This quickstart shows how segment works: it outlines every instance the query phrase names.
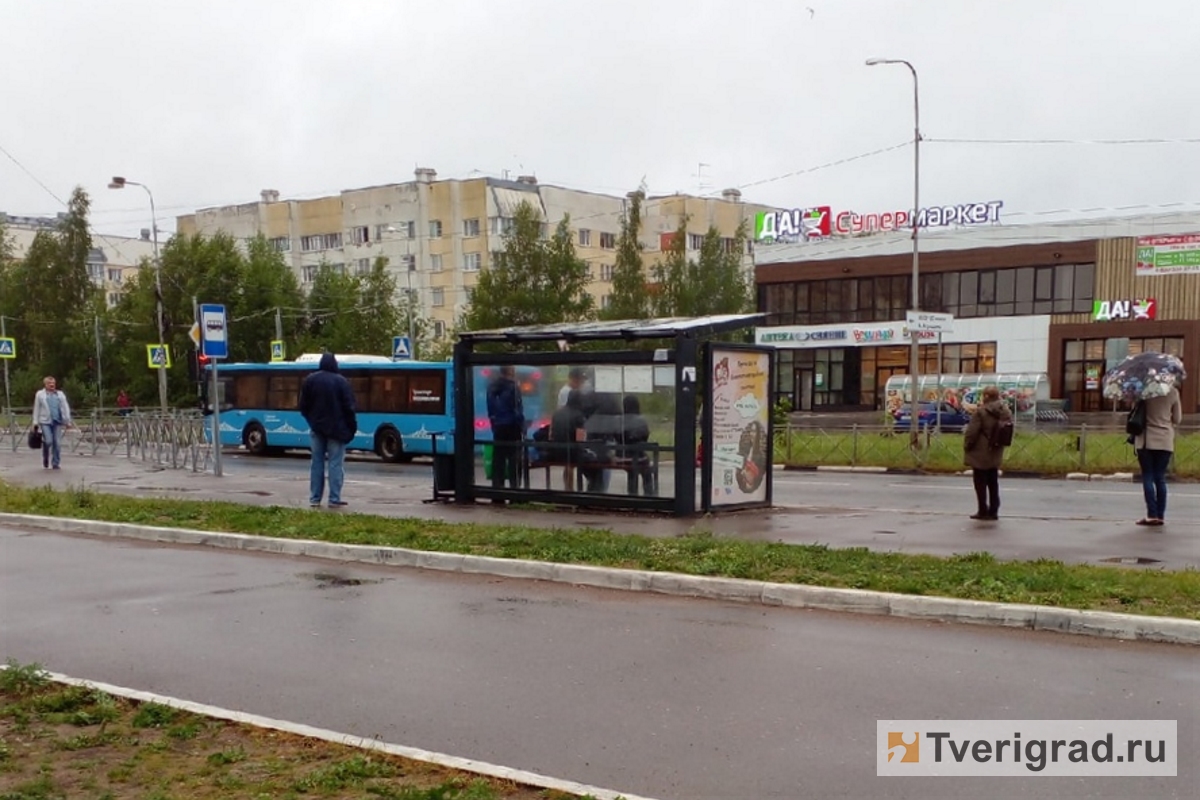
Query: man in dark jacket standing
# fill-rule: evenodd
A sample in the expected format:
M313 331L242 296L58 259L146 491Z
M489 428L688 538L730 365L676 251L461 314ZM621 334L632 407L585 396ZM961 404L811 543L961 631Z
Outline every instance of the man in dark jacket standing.
M518 487L519 454L525 426L522 397L515 379L515 369L509 365L500 368L498 377L492 382L487 391L487 410L493 437L493 461L492 482L493 488L503 488L505 477L510 480L512 489Z
M1002 421L1013 419L1011 412L1001 397L997 387L989 386L983 390L982 401L975 411L964 433L964 463L971 468L978 506L978 512L970 517L977 520L997 520L1000 503L998 477L1003 458L1003 447L993 446L994 433Z
M326 466L328 461L329 508L341 508L348 505L341 496L344 479L344 462L346 446L355 436L357 429L355 401L349 382L340 372L334 353L325 353L320 360L319 369L306 377L301 387L299 410L309 425L311 434L310 506L319 509L324 494Z

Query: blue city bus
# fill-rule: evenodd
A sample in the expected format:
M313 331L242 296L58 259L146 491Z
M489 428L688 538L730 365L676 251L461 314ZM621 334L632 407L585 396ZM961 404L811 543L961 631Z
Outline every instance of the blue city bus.
M357 409L358 429L347 450L373 452L389 463L410 461L413 457L432 454L432 434L439 434L438 450L444 453L451 445L448 436L454 429L452 367L449 362L392 361L380 356L338 355L340 372L347 378L354 393ZM310 431L298 408L301 381L318 367L320 355L310 355L291 362L259 363L235 363L220 366L218 373L221 414L220 437L222 446L242 446L253 455L270 455L289 449L310 449Z
M373 452L386 462L406 462L417 456L432 455L433 434L438 434L437 449L441 454L453 450L454 413L453 365L449 362L392 361L382 356L338 355L340 372L347 378L354 393L357 408L358 430L347 450ZM271 455L290 449L310 449L309 426L298 411L300 386L304 378L318 367L320 354L309 354L290 362L222 364L218 372L221 415L220 437L222 446L243 447L253 455ZM540 368L516 367L530 434L546 422L545 385ZM489 441L491 433L486 414L486 388L493 376L491 368L480 368L474 373L475 439Z

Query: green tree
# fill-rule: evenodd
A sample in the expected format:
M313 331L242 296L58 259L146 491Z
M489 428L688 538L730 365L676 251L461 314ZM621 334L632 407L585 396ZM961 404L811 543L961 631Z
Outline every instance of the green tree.
M612 282L613 291L609 297L609 306L600 312L600 317L609 320L642 319L649 316L650 305L642 254L644 248L641 241L643 191L639 189L630 195L629 202L622 212Z
M479 330L590 319L594 314L594 300L586 291L589 280L589 266L577 255L571 236L568 217L563 216L550 240L543 239L540 215L532 205L523 202L515 213L512 229L504 236L504 248L494 255L491 266L481 271L472 296L471 304L459 323L465 330Z
M753 312L754 307L753 284L740 262L747 235L745 222L739 225L734 237L726 241L714 227L710 227L704 237L697 259L689 259L686 254L687 222L685 218L676 231L663 261L655 264L652 271L657 284L653 299L655 313L661 316L699 316Z
M276 339L276 313L280 317L282 338L288 354L297 354L300 347L305 299L295 275L281 253L274 249L261 234L248 242L245 256L240 266L240 276L236 293L229 302L231 358L241 361L266 361L270 354L270 342Z
M39 384L42 375L52 374L59 378L63 386L78 397L89 395L81 389L88 381L92 342L92 329L98 291L89 277L88 265L92 244L88 223L90 201L86 192L78 186L72 193L67 212L54 231L38 231L23 261L8 266L4 277L6 330L18 340L20 373L13 386L20 396Z

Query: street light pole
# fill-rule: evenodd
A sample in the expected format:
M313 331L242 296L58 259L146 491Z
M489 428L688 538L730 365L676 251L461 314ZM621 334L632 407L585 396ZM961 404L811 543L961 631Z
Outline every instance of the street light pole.
M914 177L913 186L914 196L912 216L912 277L911 302L913 312L920 310L919 258L919 229L918 218L920 206L919 200L920 158L919 144L921 139L919 121L919 97L917 72L910 62L900 59L873 58L866 61L866 65L897 64L905 65L911 73L913 82L914 116ZM920 344L917 331L910 328L911 354L910 371L912 378L910 429L910 445L914 450L919 448L919 410Z
M152 237L154 257L156 305L158 344L160 348L165 346L165 333L163 299L161 280L161 264L157 233L157 218L153 195L149 186L114 175L107 188L113 189L122 189L129 185L139 186L145 190L149 198L152 215L151 233ZM165 415L169 413L167 372L165 363L157 369L161 412Z

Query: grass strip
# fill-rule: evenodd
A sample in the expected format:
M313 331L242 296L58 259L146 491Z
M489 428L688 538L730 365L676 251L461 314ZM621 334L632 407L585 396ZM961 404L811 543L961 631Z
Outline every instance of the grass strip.
M22 665L11 661L0 672L0 798L16 800L51 800L64 797L223 800L243 798L378 798L382 800L565 800L575 796L485 777L392 755L198 715L157 703L141 703L113 696L94 688L55 683L37 664Z
M670 539L618 534L608 531L449 522L356 514L333 514L272 506L250 506L227 502L131 498L79 489L23 488L0 482L0 511L310 540L578 564L990 601L1200 619L1200 572L1066 564L1057 560L1001 561L989 553L974 552L951 557L877 552L865 549L733 540L696 532Z

